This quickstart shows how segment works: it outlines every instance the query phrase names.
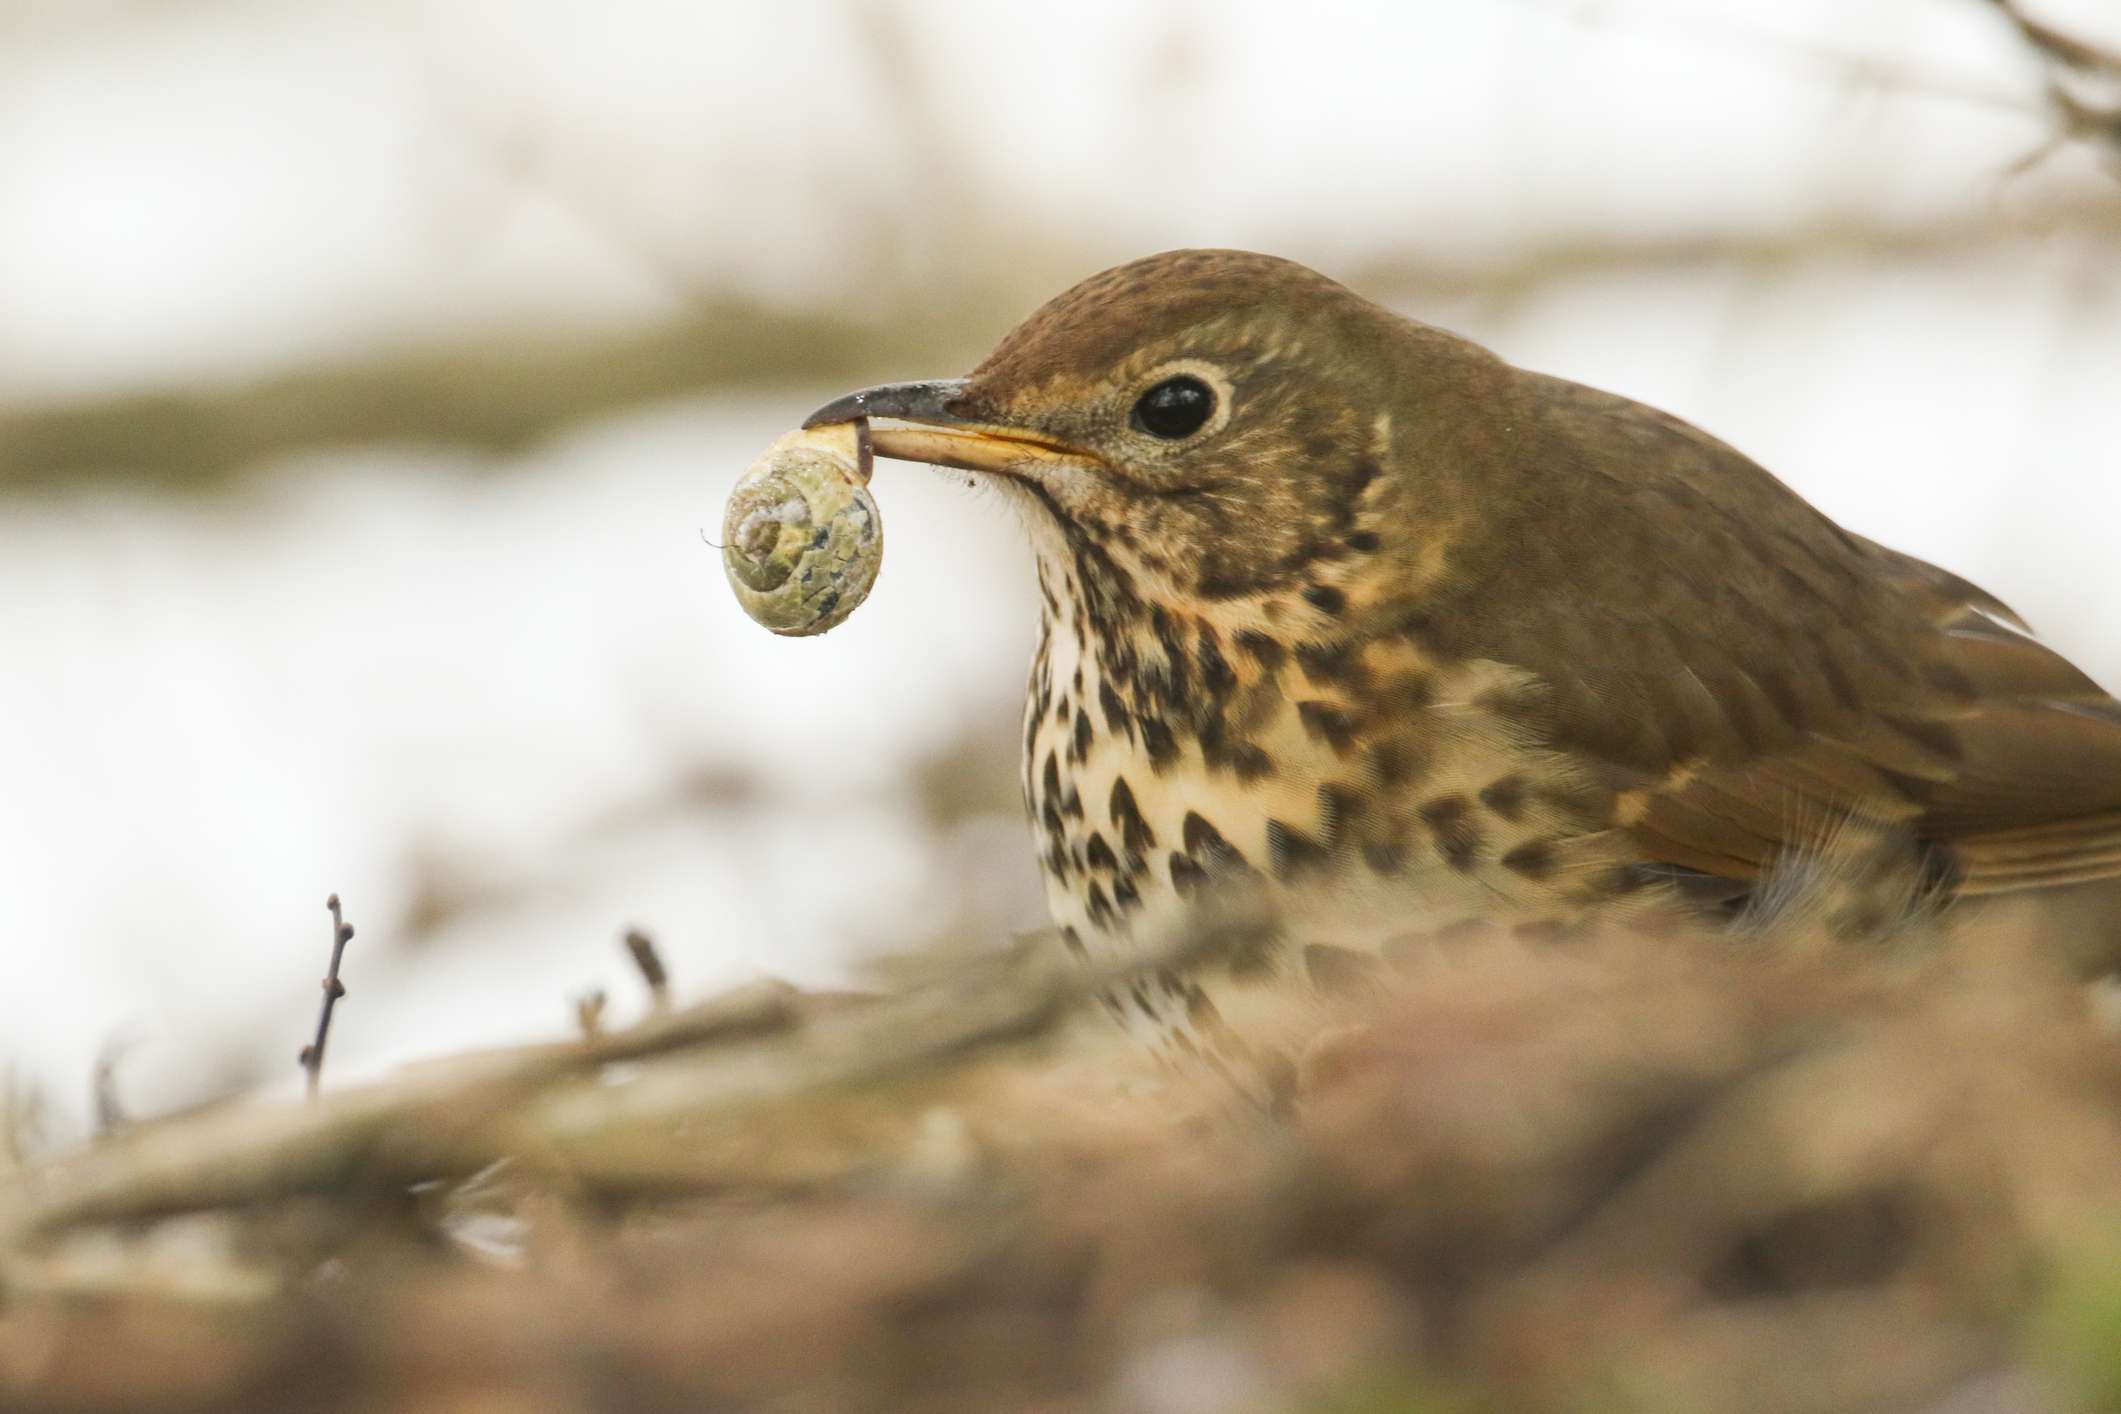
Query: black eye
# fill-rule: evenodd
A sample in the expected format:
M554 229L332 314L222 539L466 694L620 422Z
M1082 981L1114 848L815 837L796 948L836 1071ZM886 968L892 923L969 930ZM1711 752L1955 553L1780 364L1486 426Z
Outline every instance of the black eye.
M1132 417L1138 427L1154 436L1169 440L1181 439L1199 430L1214 412L1215 395L1206 383L1191 375L1180 375L1160 382L1148 389L1135 404Z

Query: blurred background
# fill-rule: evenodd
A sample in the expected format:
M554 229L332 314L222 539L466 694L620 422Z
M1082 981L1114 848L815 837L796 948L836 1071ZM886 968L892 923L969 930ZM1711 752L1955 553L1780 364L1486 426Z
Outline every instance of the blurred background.
M830 984L878 949L948 939L989 942L1044 921L1031 853L1016 816L1014 736L1034 624L1029 559L1011 516L946 474L888 463L878 477L891 548L870 604L826 640L778 641L741 617L705 537L750 457L824 398L869 381L961 373L1036 303L1100 267L1173 245L1235 245L1283 253L1522 362L1660 404L1735 442L1847 525L1989 586L2109 686L2121 683L2121 65L2121 12L2108 0L1643 0L1069 6L869 3L704 6L672 0L0 0L0 1060L62 1138L88 1129L99 1056L120 1109L149 1113L245 1085L294 1085L338 891L356 928L328 1077L571 1027L574 997L602 986L622 1014L641 1003L616 939L630 925L652 933L686 995L764 974Z

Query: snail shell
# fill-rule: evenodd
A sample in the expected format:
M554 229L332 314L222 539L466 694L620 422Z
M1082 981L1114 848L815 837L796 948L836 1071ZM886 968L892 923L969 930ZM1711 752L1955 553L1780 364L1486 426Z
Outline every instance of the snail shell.
M733 592L750 618L779 635L818 635L841 624L867 597L878 574L882 552L881 516L866 484L866 458L860 455L855 425L841 424L787 434L758 457L733 489L725 510L723 564Z

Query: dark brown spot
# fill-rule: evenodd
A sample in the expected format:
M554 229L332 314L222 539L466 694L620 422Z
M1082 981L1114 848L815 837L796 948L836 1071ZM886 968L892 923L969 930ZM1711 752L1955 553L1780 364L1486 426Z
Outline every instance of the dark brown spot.
M1516 723L1541 727L1553 710L1553 693L1545 684L1527 679L1493 686L1475 695L1474 707Z
M1248 783L1262 779L1272 774L1275 768L1273 758L1254 742L1242 742L1231 748L1228 754L1230 764L1239 780Z
M1191 900L1208 878L1207 871L1187 855L1174 852L1168 856L1167 866L1174 893L1182 900Z
M1249 865L1240 851L1198 812L1188 812L1182 826L1182 839L1187 853L1210 872L1239 871L1249 870Z
M1367 674L1361 662L1357 646L1349 643L1299 645L1296 654L1299 664L1308 678L1315 683L1335 683L1353 685L1366 678Z
M1087 957L1087 949L1076 929L1071 926L1064 926L1060 931L1061 940L1070 952L1080 958Z
M1533 841L1515 847L1501 856L1500 863L1505 867L1531 880L1544 880L1551 876L1558 861L1551 842Z
M1314 738L1326 741L1338 755L1346 755L1355 745L1355 728L1347 714L1334 705L1322 701L1306 700L1298 703L1297 708L1300 720L1307 733Z
M1115 920L1114 910L1101 884L1092 881L1086 895L1086 913L1090 924L1100 929L1109 929Z
M1198 723L1197 738L1205 765L1212 770L1230 769L1231 765L1230 755L1232 750L1227 723L1218 706Z
M1270 670L1279 667L1286 658L1286 649L1279 641L1263 633L1249 629L1240 632L1236 638L1237 646L1262 667Z
M1358 462L1341 477L1341 490L1343 498L1351 506L1360 500L1373 482L1383 473L1376 462L1366 459Z
M1471 817L1471 804L1463 795L1451 795L1427 802L1419 809L1420 816L1432 831L1439 852L1448 864L1461 872L1470 870L1476 861L1482 836Z
M1153 771L1160 774L1167 770L1178 754L1177 742L1168 724L1160 717L1145 716L1140 719L1143 746Z
M1138 888L1128 877L1122 876L1115 879L1113 889L1113 898L1123 914L1139 909L1142 904Z
M1433 699L1433 681L1428 673L1420 671L1406 671L1394 675L1379 687L1377 695L1397 708L1404 710L1428 705Z
M1202 683L1209 694L1218 697L1226 695L1237 687L1237 677L1224 655L1211 627L1203 623L1200 628L1198 656Z
M1345 607L1346 597L1343 591L1333 586L1318 584L1305 586L1301 596L1314 607L1327 614L1339 614Z
M1123 776L1114 781L1108 804L1108 812L1115 827L1120 831L1121 846L1130 857L1130 868L1139 869L1139 862L1156 843L1156 835L1138 808L1131 787Z
M1035 698L1026 714L1023 729L1024 733L1023 750L1027 760L1032 758L1037 743L1038 731L1042 718L1042 703Z
M1085 858L1089 867L1097 869L1116 872L1118 868L1118 860L1100 832L1092 832L1087 843Z
M1088 713L1084 712L1076 717L1073 734L1072 757L1078 764L1086 759L1093 737L1093 731Z
M1345 543L1352 549L1361 553L1371 553L1380 549L1381 541L1377 533L1369 531L1356 531L1345 536Z
M1418 647L1433 650L1440 635L1432 615L1427 610L1410 609L1395 616L1395 626L1400 636Z
M1320 833L1328 843L1338 842L1346 826L1364 809L1363 796L1352 787L1344 783L1330 782L1319 786L1317 792L1321 819Z
M1377 783L1384 788L1403 785L1413 779L1420 754L1406 742L1388 739L1376 742L1370 749L1370 756Z
M1526 800L1526 786L1523 777L1511 773L1493 781L1479 792L1479 798L1484 805L1507 821L1517 821L1521 816Z
M1100 681L1099 698L1109 732L1118 734L1128 729L1130 715L1111 683Z
M1277 877L1286 880L1323 867L1328 860L1329 850L1325 845L1281 821L1271 819L1267 822L1266 834L1269 863Z

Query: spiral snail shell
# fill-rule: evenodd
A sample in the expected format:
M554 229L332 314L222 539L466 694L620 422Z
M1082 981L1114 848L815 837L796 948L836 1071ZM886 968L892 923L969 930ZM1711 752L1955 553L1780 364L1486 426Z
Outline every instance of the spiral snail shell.
M860 424L844 423L789 433L760 455L735 485L725 508L723 562L732 591L750 618L779 635L804 636L824 633L844 621L866 599L878 574L883 549L880 512L867 487L868 462Z

